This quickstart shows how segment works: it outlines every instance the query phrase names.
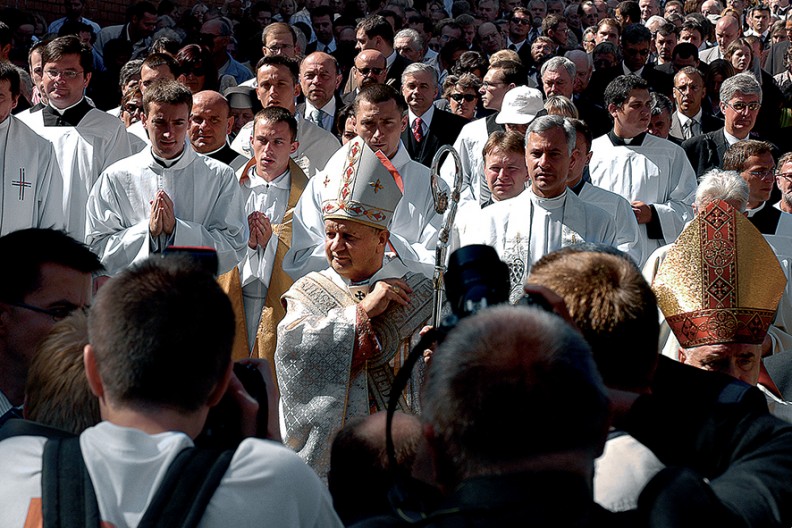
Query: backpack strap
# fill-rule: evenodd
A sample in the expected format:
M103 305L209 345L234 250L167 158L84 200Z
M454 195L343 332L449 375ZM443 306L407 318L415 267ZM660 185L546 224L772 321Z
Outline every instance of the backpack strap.
M222 451L213 449L195 448L188 448L181 451L170 465L165 476L139 524L138 528L170 528L174 527L195 528L201 520L210 500L225 474L234 454L233 450Z
M44 528L99 528L100 519L96 495L80 450L79 437L49 439L45 445L42 460L42 512Z

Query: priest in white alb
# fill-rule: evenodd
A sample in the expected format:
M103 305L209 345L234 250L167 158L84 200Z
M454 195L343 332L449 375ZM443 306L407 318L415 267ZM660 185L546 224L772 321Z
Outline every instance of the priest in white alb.
M44 47L42 52L43 84L49 104L39 111L26 114L22 120L38 134L52 142L63 179L62 207L65 218L65 229L75 239L83 241L85 237L86 205L89 193L102 171L118 160L130 156L133 152L129 137L122 121L93 107L83 95L90 81L93 64L92 52L74 36L57 37Z
M10 63L0 62L0 173L2 180L0 187L0 236L18 230L32 227L62 229L64 222L62 199L63 183L52 144L39 136L10 112L16 107L20 94L20 77L16 68Z
M382 151L374 153L360 137L349 142L352 146L341 177L336 179L322 204L325 237L324 248L329 267L299 279L283 297L287 307L286 315L279 325L275 360L281 395L280 408L281 430L284 441L323 477L328 471L331 439L350 417L385 409L395 372L391 362L403 348L405 340L417 332L431 315L433 294L431 281L422 275L411 273L401 260L389 251L389 226L402 196L403 178ZM414 403L413 398L401 398L400 408L407 411Z
M104 172L91 192L87 206L86 244L99 256L109 275L116 274L132 264L146 259L150 254L163 252L168 246L206 246L217 250L220 274L232 270L242 258L247 242L247 225L241 190L232 169L228 165L195 153L185 140L192 99L189 89L174 81L162 81L148 88L143 100L144 111L142 119L151 140L151 147L113 165Z
M583 162L575 150L576 130L569 120L559 116L543 116L534 120L527 130L525 142L526 163L531 184L528 190L513 198L495 203L483 210L478 234L470 239L471 243L481 243L493 246L503 261L509 266L513 301L522 296L524 280L533 263L545 255L560 248L584 242L599 243L616 246L616 226L612 216L598 207L585 202L566 187L571 166Z
M411 159L401 140L401 133L407 125L407 108L404 98L390 86L376 84L361 89L355 100L354 124L360 137L372 150L382 150L401 176L404 184L404 194L395 211L391 227L390 246L413 272L431 275L434 267L434 253L442 216L435 212L431 189L429 168ZM332 196L334 187L342 174L357 142L350 141L336 152L323 171L311 179L295 210L292 245L284 260L284 268L295 280L312 271L320 271L326 267L323 245L324 231L322 204ZM443 182L440 187L448 189Z
M607 134L596 138L592 144L592 156L589 167L592 184L618 194L630 201L645 245L644 255L648 256L659 247L674 242L687 222L693 218L692 204L694 200L696 187L696 176L683 150L670 141L646 133L651 115L651 98L646 81L635 75L621 75L609 84L605 92L607 108L614 122L614 128Z

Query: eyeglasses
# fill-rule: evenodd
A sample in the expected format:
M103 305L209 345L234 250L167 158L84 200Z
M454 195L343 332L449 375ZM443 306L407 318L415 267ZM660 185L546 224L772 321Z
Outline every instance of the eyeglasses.
M529 18L523 17L515 17L510 20L513 22L520 25L529 25L531 24L531 20Z
M287 50L294 48L294 45L286 44L282 45L268 46L266 46L266 49L270 52L274 54L279 54Z
M775 169L764 169L766 170L750 171L749 170L749 174L754 177L764 180L770 180L774 178L776 174Z
M484 81L482 84L482 89L487 90L501 85L505 85L505 83L503 82L492 82Z
M450 98L460 104L463 100L467 102L471 102L477 99L478 97L477 95L469 94L464 94L456 93L450 95Z
M779 171L778 171L774 174L778 177L786 179L788 181L792 182L792 173L783 173Z
M73 80L83 73L83 71L67 70L48 69L44 71L48 77L53 80L57 79L59 77L69 80Z
M742 112L747 109L753 112L759 110L762 103L756 102L747 103L738 101L734 103L725 102L724 104L729 107L738 112Z
M72 305L60 306L54 308L46 309L23 303L8 303L9 305L28 310L33 312L47 315L51 317L55 322L64 319L80 307Z
M365 76L370 74L375 75L381 75L385 69L381 68L356 68L361 74Z
M124 111L125 111L130 114L135 114L139 113L143 111L143 107L132 104L129 104L124 106Z

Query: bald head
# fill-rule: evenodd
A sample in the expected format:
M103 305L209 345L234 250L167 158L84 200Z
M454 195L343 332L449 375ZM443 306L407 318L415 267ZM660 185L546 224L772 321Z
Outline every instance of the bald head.
M212 153L226 145L227 137L233 127L233 118L230 113L230 106L226 98L218 92L207 90L193 94L193 104L190 117L189 139L194 151L204 154Z
M716 36L716 40L722 52L725 52L729 45L737 39L740 35L740 25L736 18L732 16L723 16L717 21L715 30Z
M354 59L355 70L354 72L358 87L364 87L373 84L381 84L385 82L387 73L385 56L379 51L374 49L367 49L360 52Z
M335 58L325 52L314 52L307 56L300 65L300 85L304 95L314 108L320 109L328 103L333 97L340 84L342 78Z

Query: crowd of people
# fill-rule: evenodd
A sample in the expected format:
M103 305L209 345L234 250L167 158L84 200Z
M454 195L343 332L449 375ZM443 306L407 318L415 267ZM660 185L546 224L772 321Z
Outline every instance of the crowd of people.
M0 394L0 526L255 526L472 526L789 527L792 523L792 29L789 0L752 3L742 0L500 0L226 0L221 4L141 0L129 6L122 25L98 3L64 0L61 16L0 8Z

